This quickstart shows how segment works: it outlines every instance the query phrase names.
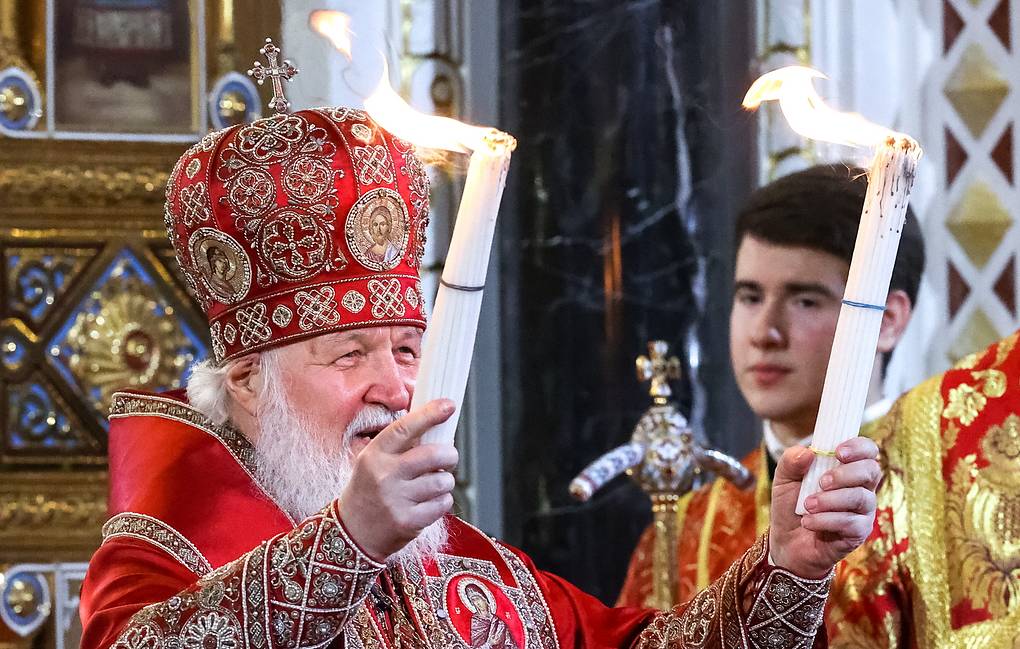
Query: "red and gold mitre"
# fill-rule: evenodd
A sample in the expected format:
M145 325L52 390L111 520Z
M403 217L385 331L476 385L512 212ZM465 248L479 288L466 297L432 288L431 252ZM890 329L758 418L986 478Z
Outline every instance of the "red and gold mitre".
M411 145L383 130L363 111L339 106L281 114L209 134L181 157L168 180L165 220L179 263L208 317L215 359L222 361L330 331L378 325L427 325L418 271L424 251L428 212L429 180Z

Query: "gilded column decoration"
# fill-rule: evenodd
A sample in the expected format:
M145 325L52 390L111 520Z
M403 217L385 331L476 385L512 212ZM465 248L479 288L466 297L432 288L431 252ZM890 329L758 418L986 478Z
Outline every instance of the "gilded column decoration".
M41 118L43 104L40 80L23 55L17 29L19 0L0 0L0 134L32 130Z
M248 76L241 73L237 53L235 30L235 0L221 0L212 25L215 35L216 52L215 61L215 80L209 93L208 106L210 122L214 130L256 120L262 116L261 105L258 89Z
M128 3L37 2L33 0L0 0L0 277L0 583L13 564L46 567L25 572L44 575L59 603L76 606L77 584L72 576L48 569L87 559L98 545L106 511L106 407L115 388L138 387L156 391L178 388L189 364L210 353L204 321L171 252L163 223L163 205L168 175L181 152L206 134L218 106L227 121L254 119L261 103L251 82L242 76L244 88L224 82L222 94L196 92L235 69L230 46L218 51L219 43L255 50L267 33L279 33L279 9L258 0L207 0L185 3L154 0L143 4L159 28L159 47L148 48L143 72L117 65L128 32L119 33L115 43L102 35L112 17ZM24 584L12 588L8 579L11 617L0 621L0 647L18 639L13 629L32 616ZM160 93L179 89L175 101L191 105L166 119ZM104 95L89 95L91 112L82 110L76 94L104 85L110 88ZM50 617L46 623L61 624L74 618L73 612ZM154 83L133 85L131 75L138 73ZM68 630L57 626L55 633L37 631L49 639ZM210 114L206 123L191 120L197 114ZM83 74L70 77L65 71L78 67ZM251 99L230 92L248 89ZM232 16L246 15L243 26ZM48 67L58 72L47 80Z

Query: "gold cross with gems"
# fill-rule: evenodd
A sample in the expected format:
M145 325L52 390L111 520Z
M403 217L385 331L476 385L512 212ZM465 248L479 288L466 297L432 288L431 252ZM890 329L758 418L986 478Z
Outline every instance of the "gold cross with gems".
M278 56L281 50L273 44L271 38L266 38L266 44L258 51L268 59L268 67L264 66L259 61L254 62L254 67L248 71L248 75L252 77L261 86L268 77L272 80L274 95L268 106L280 115L288 112L290 105L283 92L282 79L289 81L300 71L287 60L284 60L278 64Z
M639 381L651 381L649 392L656 404L665 405L672 393L669 383L671 379L679 379L681 375L680 362L676 356L667 357L669 346L667 342L658 340L648 342L649 356L639 356L636 360L636 368Z

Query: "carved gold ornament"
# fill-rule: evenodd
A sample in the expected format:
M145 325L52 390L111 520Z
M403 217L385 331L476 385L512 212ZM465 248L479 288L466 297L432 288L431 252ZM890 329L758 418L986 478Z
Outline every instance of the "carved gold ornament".
M172 307L164 302L153 287L134 275L126 272L123 263L119 263L107 282L90 296L100 308L82 310L77 316L67 335L65 346L70 353L68 367L99 412L107 412L113 391L126 387L142 389L179 388L182 374L195 358L193 343L183 334Z
M21 88L11 85L0 88L0 113L8 120L13 122L22 120L27 116L29 108L28 103L28 95Z

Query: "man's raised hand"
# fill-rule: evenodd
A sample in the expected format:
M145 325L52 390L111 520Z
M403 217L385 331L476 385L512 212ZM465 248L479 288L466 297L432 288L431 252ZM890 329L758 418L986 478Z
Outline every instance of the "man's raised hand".
M451 472L457 465L459 456L455 446L442 444L420 444L420 438L429 429L447 420L454 411L453 401L440 399L429 402L386 427L355 458L352 477L340 498L339 511L345 526L355 542L373 558L381 561L400 550L429 525L442 517L452 506L455 480Z
M878 449L873 440L857 437L839 445L835 453L840 465L823 475L820 486L822 491L808 498L804 503L808 513L802 517L797 515L795 510L802 480L814 456L809 448L798 446L787 450L778 465L773 486L770 531L770 552L775 563L801 577L813 579L824 577L835 564L864 542L871 533L876 509L875 491L881 479L881 471L877 461Z

